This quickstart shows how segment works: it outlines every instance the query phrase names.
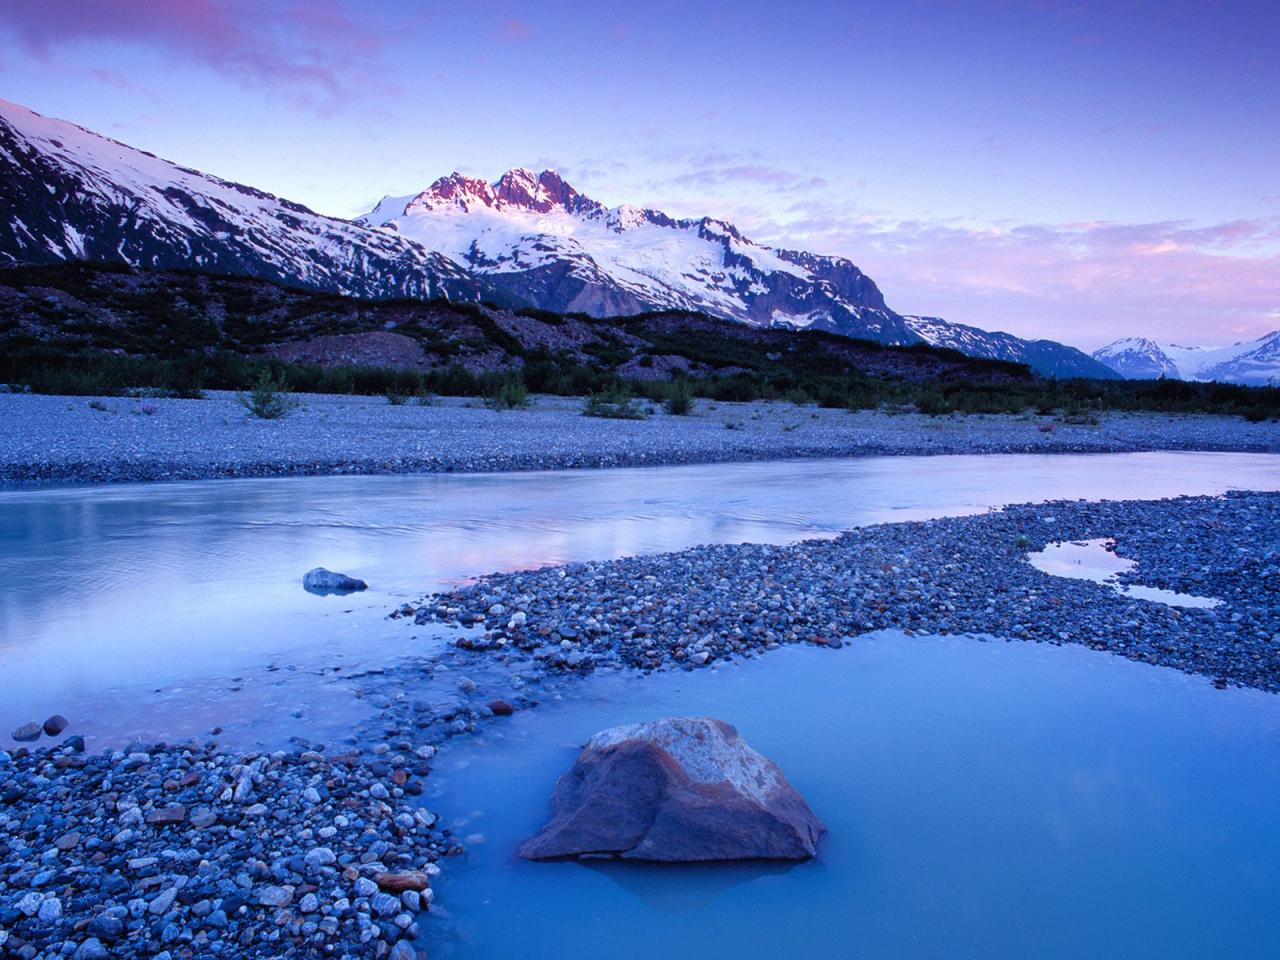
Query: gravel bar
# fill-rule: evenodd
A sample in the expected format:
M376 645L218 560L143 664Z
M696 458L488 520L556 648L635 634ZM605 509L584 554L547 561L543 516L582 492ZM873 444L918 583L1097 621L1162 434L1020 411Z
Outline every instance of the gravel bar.
M857 634L888 628L932 634L972 634L1057 644L1072 643L1208 677L1218 686L1239 685L1280 693L1280 493L1233 493L1226 496L1144 501L1067 502L1014 506L979 516L877 525L790 546L748 545L705 546L674 553L497 575L396 611L396 615L473 627L453 642L466 649L529 655L553 671L586 673L600 666L652 669L668 666L696 667L794 642L836 647L856 642ZM1126 596L1110 585L1052 576L1035 569L1025 557L1051 543L1114 537L1116 554L1138 563L1121 581L1223 600L1217 608L1183 608Z
M392 405L383 398L306 395L300 408L281 421L251 418L231 394L215 393L202 400L59 397L0 393L0 481L125 482L290 475L470 472L675 464L862 455L1053 452L1087 453L1162 450L1280 452L1280 426L1234 418L1197 415L1110 414L1095 425L1061 423L1049 417L988 416L944 417L801 407L783 403L696 403L693 417L674 417L659 411L643 422L582 417L580 399L537 396L530 409L496 412L471 399L443 398L430 405Z

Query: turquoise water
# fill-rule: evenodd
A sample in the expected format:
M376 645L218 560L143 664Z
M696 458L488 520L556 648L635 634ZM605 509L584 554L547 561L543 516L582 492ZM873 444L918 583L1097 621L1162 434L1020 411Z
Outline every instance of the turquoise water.
M440 878L426 944L432 957L680 958L835 957L896 958L1268 958L1280 956L1280 698L1255 691L1216 690L1204 680L1078 648L883 633L837 651L792 647L719 670L590 679L561 702L547 703L444 750L431 780L434 804L471 844ZM528 863L514 858L514 847L543 824L553 783L592 732L623 722L699 713L734 722L752 745L777 762L829 828L816 861L804 864L667 867L627 864Z

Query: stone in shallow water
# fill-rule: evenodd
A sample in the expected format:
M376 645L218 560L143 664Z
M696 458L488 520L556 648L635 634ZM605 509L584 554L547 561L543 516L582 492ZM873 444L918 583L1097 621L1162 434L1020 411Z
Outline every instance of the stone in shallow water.
M711 718L668 718L648 723L616 727L597 734L584 747L572 769L558 780L553 797L553 818L539 834L522 845L518 853L526 859L609 856L634 860L681 862L754 859L801 860L813 857L824 827L775 764L748 746L732 725Z
M310 592L323 594L330 593L346 593L366 590L367 582L320 567L312 569L305 574L303 580L304 589Z
M41 736L42 730L41 725L33 721L22 725L12 732L12 739L19 742L31 742L36 740Z
M45 734L52 737L60 734L69 726L69 722L66 718L59 714L55 714L47 719L43 725L43 730Z

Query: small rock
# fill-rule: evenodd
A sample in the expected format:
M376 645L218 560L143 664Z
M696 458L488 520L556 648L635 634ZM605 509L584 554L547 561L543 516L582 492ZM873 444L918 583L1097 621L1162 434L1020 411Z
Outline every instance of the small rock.
M332 865L336 862L336 857L334 853L331 849L324 847L318 847L309 851L304 858L304 862L309 868L314 869Z
M176 887L172 887L162 892L149 904L148 911L155 916L162 916L168 912L172 907L177 895L178 891Z
M106 914L99 914L89 921L87 931L91 936L102 940L113 941L119 938L124 933L124 922L119 918Z
M52 737L60 735L69 725L68 719L59 714L55 714L47 719L43 726L43 732L47 735Z
M63 908L60 899L55 897L51 897L44 900L40 905L37 915L40 921L47 923L54 923L60 920L63 914Z
M36 740L41 736L42 730L41 725L33 721L24 724L12 732L11 736L15 741L22 742L32 742Z
M320 594L339 593L347 593L366 590L368 586L366 582L349 576L318 567L307 572L303 578L303 587L309 592Z
M171 825L181 823L186 820L186 809L184 805L175 803L149 812L146 817L146 822L153 825Z
M71 850L78 846L81 840L81 833L73 831L63 835L54 841L54 845L59 851L66 852Z
M513 705L504 700L499 699L489 702L487 706L495 716L511 716L514 711Z
M266 906L282 908L288 906L293 900L293 889L285 886L269 886L262 889L258 896L259 903Z
M73 960L108 960L109 952L97 938L90 938L78 946L73 955Z

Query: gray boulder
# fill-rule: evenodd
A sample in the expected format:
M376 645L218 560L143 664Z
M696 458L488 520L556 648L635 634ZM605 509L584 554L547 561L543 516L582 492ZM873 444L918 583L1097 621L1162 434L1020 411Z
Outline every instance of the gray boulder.
M42 728L39 723L33 721L22 725L13 731L11 735L12 739L19 742L31 742L37 740L41 736Z
M310 592L319 594L346 593L366 590L368 585L365 581L354 578L319 567L309 571L304 575L303 582L304 589Z
M803 860L815 856L817 843L825 828L775 764L752 749L731 725L711 718L668 718L648 723L621 726L598 733L585 745L572 769L558 780L552 800L553 817L540 833L520 846L519 855L534 860L575 857L684 862L756 859Z

